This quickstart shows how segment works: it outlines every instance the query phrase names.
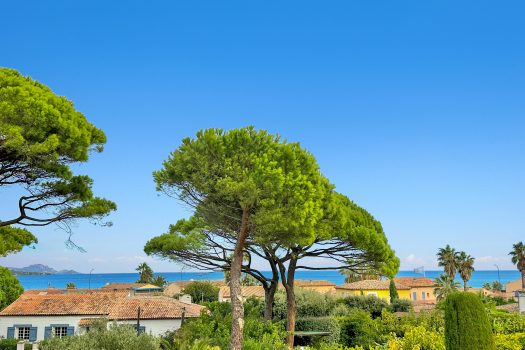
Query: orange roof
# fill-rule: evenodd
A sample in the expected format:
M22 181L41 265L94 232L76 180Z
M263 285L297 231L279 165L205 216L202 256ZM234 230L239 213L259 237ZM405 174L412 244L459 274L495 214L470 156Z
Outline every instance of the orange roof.
M347 283L335 287L336 289L355 290L389 290L390 280L363 280L358 282ZM401 290L408 290L411 288L399 283L395 282L396 289Z
M158 296L138 297L132 297L119 299L112 308L108 316L108 320L117 320L136 319L137 317L139 306L141 309L141 319L174 319L181 318L184 312L185 317L199 317L204 307L196 304L187 304L173 298Z
M433 287L435 284L433 280L429 278L423 277L396 277L398 278L394 278L395 283L399 283L406 286L413 288L422 287Z
M140 306L142 310L141 319L165 319L180 318L184 309L186 317L195 317L199 316L203 307L195 304L186 304L172 298L150 296L146 297L140 296L130 296L124 292L89 292L78 294L70 294L53 292L49 293L42 291L32 291L23 293L16 301L0 312L0 316L30 316L77 315L85 315L106 317L112 320L127 319L135 319L137 315L137 310Z
M261 286L242 286L241 289L242 296L245 298L252 297L264 297L265 295L264 288ZM223 298L230 298L231 296L230 291L230 287L226 286L224 286L220 288L220 292L218 293L222 294Z
M337 284L336 283L328 281L329 280L295 280L294 282L294 286L301 287L307 287L326 286L334 286Z

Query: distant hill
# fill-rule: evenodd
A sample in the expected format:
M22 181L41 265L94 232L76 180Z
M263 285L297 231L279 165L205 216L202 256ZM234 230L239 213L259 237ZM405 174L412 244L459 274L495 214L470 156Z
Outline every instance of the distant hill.
M46 265L40 264L34 264L29 266L21 268L16 268L10 267L9 269L16 274L25 275L34 275L67 274L78 274L78 272L71 270L62 270L58 271Z

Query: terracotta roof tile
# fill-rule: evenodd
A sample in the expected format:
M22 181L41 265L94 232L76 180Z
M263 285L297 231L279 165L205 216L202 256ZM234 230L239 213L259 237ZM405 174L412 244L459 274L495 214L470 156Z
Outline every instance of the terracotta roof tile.
M23 293L16 301L0 312L0 316L40 316L63 315L84 315L106 317L111 320L130 319L136 319L138 306L142 309L141 319L166 319L181 318L184 309L186 317L195 317L199 316L204 307L196 304L186 304L175 299L162 296L128 296L128 292L105 292L95 291L73 294L53 292L49 293L45 290L33 291Z
M389 290L389 286L390 282L389 280L364 280L350 283L346 283L335 287L336 289L355 290ZM395 282L397 290L409 290L410 287Z
M298 287L307 287L326 286L334 286L337 284L336 283L328 281L329 280L294 280L294 285Z
M199 317L204 307L196 304L187 304L172 298L160 296L156 297L147 297L137 296L127 298L119 299L112 308L108 316L108 320L117 320L136 319L138 308L141 307L141 319L174 319L181 318L184 311L186 317Z
M266 295L262 286L242 286L241 288L242 292L242 296L245 298L254 297L263 297ZM223 298L231 298L230 289L228 286L225 286L220 288L220 292L218 293L222 294Z
M394 281L401 284L412 288L423 287L433 287L435 284L433 280L429 278L423 277L396 277L398 278L394 278Z

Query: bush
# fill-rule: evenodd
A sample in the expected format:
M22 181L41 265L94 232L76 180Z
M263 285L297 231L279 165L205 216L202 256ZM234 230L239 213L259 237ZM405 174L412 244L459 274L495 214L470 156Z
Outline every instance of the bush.
M319 293L314 291L298 288L295 291L295 295L297 311L297 318L302 317L317 317L328 316L336 304L336 300L329 295ZM274 306L274 320L282 320L286 319L287 307L285 291L280 291L276 292Z
M493 311L488 313L489 319L493 330L495 334L525 333L525 317L515 313L509 313L501 311Z
M514 333L516 334L502 335L504 334L496 335L495 338L496 348L499 350L520 350L525 349L525 333Z
M392 303L389 305L389 309L393 312L408 312L412 310L413 309L411 300L405 299L394 299Z
M138 335L131 325L120 325L112 324L108 330L93 330L84 335L78 335L61 338L51 338L40 343L40 350L84 350L88 349L95 350L159 350L159 339L145 333Z
M407 329L407 330L403 338L398 338L394 336L391 340L388 341L388 349L395 350L445 350L445 344L443 334L428 330L420 325L416 327Z
M378 330L377 325L372 319L369 313L360 309L352 309L348 316L339 318L341 330L340 337L340 343L345 346L362 346L367 347L372 346L381 340L381 334Z
M340 301L351 308L357 308L369 312L373 318L380 317L382 310L388 307L388 305L385 301L374 296L352 296L344 298Z
M445 302L445 341L447 350L491 350L495 349L494 339L488 317L481 299L476 295L465 291L460 293L453 293L448 296Z
M199 281L195 281L190 283L184 288L183 293L188 294L192 297L192 301L195 303L212 302L218 300L218 296L219 288L212 284L208 282Z
M301 318L297 319L296 324L296 331L315 331L328 332L331 334L322 338L320 342L327 343L336 343L340 340L341 325L334 317L328 316L326 317L309 317Z
M0 350L16 350L18 340L14 339L0 339ZM32 345L30 344L26 344L25 346L25 350L28 350L32 349Z

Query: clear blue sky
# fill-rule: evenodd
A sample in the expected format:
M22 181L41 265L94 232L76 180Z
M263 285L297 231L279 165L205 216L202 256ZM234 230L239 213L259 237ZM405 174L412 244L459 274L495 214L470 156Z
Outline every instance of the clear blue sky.
M102 272L128 272L144 259L143 245L150 237L165 232L169 224L188 214L177 202L156 194L151 174L183 138L207 127L231 128L252 125L300 142L316 156L323 171L339 189L379 218L405 270L419 266L434 267L436 250L448 243L477 257L476 269L513 268L507 256L512 244L525 238L525 34L523 1L438 1L220 1L151 2L113 1L13 1L2 4L2 38L0 46L0 66L14 68L50 86L56 93L67 96L88 119L107 133L107 148L78 169L94 177L96 193L116 201L120 209L110 217L115 226L103 229L84 222L75 227L75 242L87 250L87 254L65 248L66 234L52 227L37 230L40 245L0 260L0 265L19 266L41 262L53 267ZM179 271L173 264L146 258L156 271ZM5 209L15 198L3 193L0 207Z

